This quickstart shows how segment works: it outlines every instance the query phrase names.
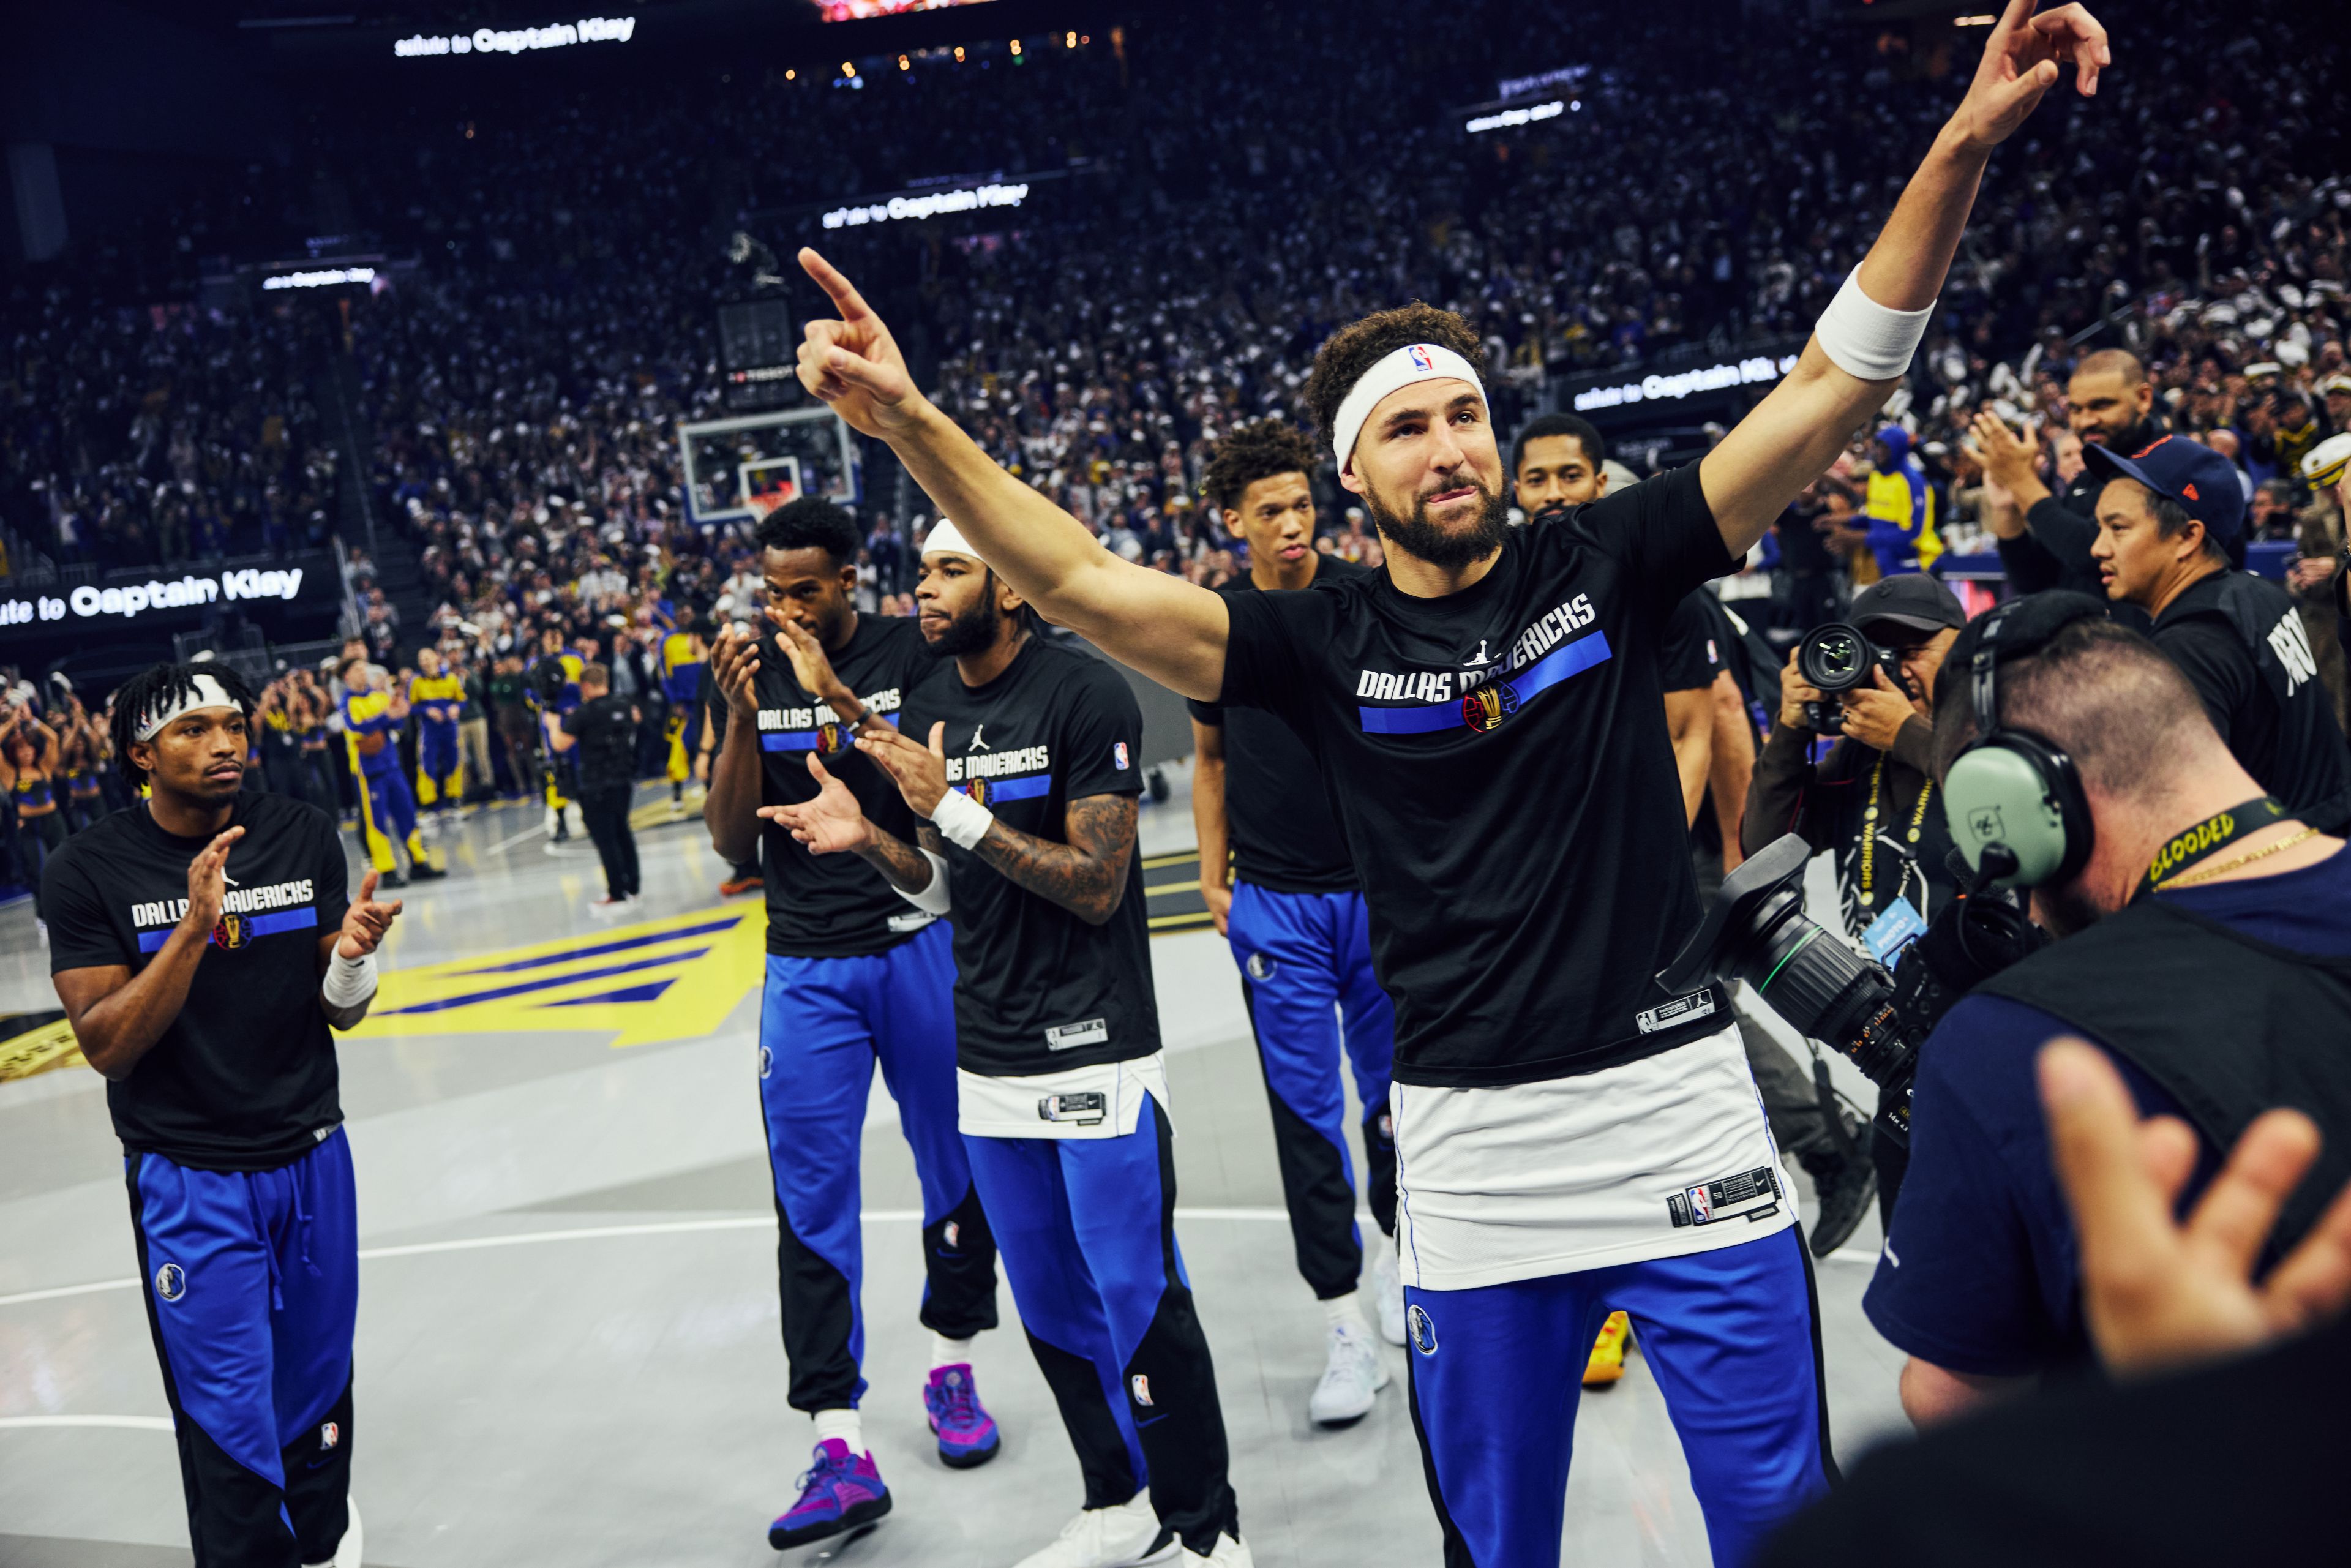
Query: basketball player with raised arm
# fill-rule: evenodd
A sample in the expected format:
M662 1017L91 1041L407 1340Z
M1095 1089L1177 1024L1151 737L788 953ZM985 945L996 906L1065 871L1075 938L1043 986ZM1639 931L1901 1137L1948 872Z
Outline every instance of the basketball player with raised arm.
M1396 1010L1393 1113L1414 1409L1451 1564L1544 1565L1558 1562L1578 1377L1606 1305L1628 1312L1674 1416L1718 1562L1744 1562L1771 1526L1825 1488L1831 1472L1808 1260L1726 999L1713 988L1670 996L1652 983L1697 922L1698 905L1657 665L1663 623L1679 596L1735 567L1763 530L1878 408L1912 361L1993 148L2015 132L2071 61L2086 96L2109 58L2104 29L2077 4L2035 16L2032 0L2011 0L1965 95L1790 374L1700 462L1602 498L1542 529L1511 530L1474 329L1453 314L1416 304L1347 326L1322 346L1303 396L1382 533L1387 563L1376 575L1291 591L1226 597L1123 561L1043 496L1005 472L916 391L887 329L844 278L811 251L799 257L840 313L811 324L799 355L801 382L861 431L885 440L982 559L1042 613L1195 700L1271 709L1304 738L1333 789L1370 911L1374 962Z

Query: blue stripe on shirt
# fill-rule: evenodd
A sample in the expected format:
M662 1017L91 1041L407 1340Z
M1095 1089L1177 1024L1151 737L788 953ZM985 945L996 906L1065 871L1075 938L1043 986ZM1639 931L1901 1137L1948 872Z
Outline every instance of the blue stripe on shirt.
M999 780L981 780L988 801L1008 801L1041 796L1049 792L1051 785L1050 772ZM960 792L970 793L968 784L954 786Z
M246 933L248 938L297 929L316 928L319 923L318 911L313 905L241 917L246 921ZM167 942L174 926L140 933L139 948L141 953L155 953Z
M1614 655L1604 632L1596 632L1554 649L1515 678L1490 683L1509 690L1517 699L1505 706L1507 712L1545 689L1610 659ZM1461 698L1443 703L1394 707L1359 706L1362 728L1368 733L1396 735L1425 734L1467 726Z

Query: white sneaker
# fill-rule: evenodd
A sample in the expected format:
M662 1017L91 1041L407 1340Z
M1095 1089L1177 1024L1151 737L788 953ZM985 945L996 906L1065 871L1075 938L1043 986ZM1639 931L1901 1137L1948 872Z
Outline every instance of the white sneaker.
M1172 1563L1180 1550L1180 1543L1171 1539L1160 1552L1151 1550L1161 1533L1159 1521L1146 1489L1124 1504L1080 1511L1048 1546L1019 1562L1016 1568L1133 1568L1138 1564Z
M1343 1323L1330 1326L1325 1372L1310 1399L1310 1416L1317 1425L1328 1427L1350 1426L1372 1410L1377 1391L1386 1385L1390 1378L1367 1334Z
M1397 1262L1391 1247L1382 1246L1374 1267L1373 1293L1375 1300L1379 1332L1384 1339L1392 1345L1402 1346L1407 1343L1405 1306Z
M1183 1564L1204 1564L1217 1568L1254 1568L1253 1557L1249 1547L1237 1536L1220 1533L1211 1552L1204 1555L1186 1550L1180 1560Z

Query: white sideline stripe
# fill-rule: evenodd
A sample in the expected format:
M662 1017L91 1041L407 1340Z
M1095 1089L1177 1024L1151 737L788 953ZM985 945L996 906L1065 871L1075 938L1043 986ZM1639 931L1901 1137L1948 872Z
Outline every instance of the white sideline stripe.
M115 1428L166 1432L172 1432L175 1425L170 1416L37 1416L0 1417L0 1430L50 1428Z
M486 855L496 855L534 836L547 833L550 831L544 821L489 847L482 852Z
M585 1239L681 1234L770 1228L776 1223L771 1214L763 1216L647 1223L507 1234L360 1249L358 1256L361 1261ZM137 1288L141 1281L131 1277L0 1296L0 1307ZM1177 1220L1288 1223L1287 1210L1277 1207L1176 1207ZM862 1211L862 1223L921 1223L919 1210L889 1209ZM1358 1212L1358 1221L1373 1218L1366 1212Z

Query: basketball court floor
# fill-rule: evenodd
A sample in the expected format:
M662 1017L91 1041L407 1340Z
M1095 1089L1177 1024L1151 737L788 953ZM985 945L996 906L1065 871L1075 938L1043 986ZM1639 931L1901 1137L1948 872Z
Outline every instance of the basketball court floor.
M809 1418L787 1407L775 1279L775 1220L754 1082L762 911L757 895L721 902L718 865L696 821L671 823L651 788L639 810L646 896L619 921L588 913L601 880L584 840L552 858L521 807L484 809L443 831L452 878L409 894L371 1019L340 1045L344 1104L359 1178L362 1284L356 1364L355 1496L369 1567L750 1568L775 1562L764 1528L790 1501L812 1440ZM1369 1418L1343 1432L1311 1427L1304 1408L1322 1365L1322 1314L1292 1263L1266 1104L1229 951L1199 920L1182 768L1171 800L1144 806L1156 977L1177 1137L1179 1238L1216 1360L1244 1530L1260 1564L1323 1568L1435 1564L1440 1551L1404 1396L1406 1352L1382 1347L1395 1381ZM190 1563L172 1438L136 1283L121 1166L97 1073L73 1061L0 1082L0 1568L167 1568ZM872 1534L784 1559L886 1568L1002 1568L1047 1542L1081 1499L1075 1462L1003 1289L1004 1329L980 1340L975 1372L1006 1440L987 1468L951 1473L935 1458L920 1404L929 1339L914 1320L921 1276L914 1170L877 1079L863 1145L869 1437L896 1509ZM1636 1353L1619 1385L1582 1398L1563 1561L1582 1564L1702 1564L1708 1556L1685 1464L1654 1380ZM1858 1310L1879 1240L1875 1218L1819 1270L1834 1443L1843 1460L1906 1427L1895 1396L1899 1359ZM28 904L0 908L0 1015L55 1009ZM63 1050L20 1018L0 1071L20 1072ZM1839 1079L1857 1101L1865 1085L1839 1059Z

